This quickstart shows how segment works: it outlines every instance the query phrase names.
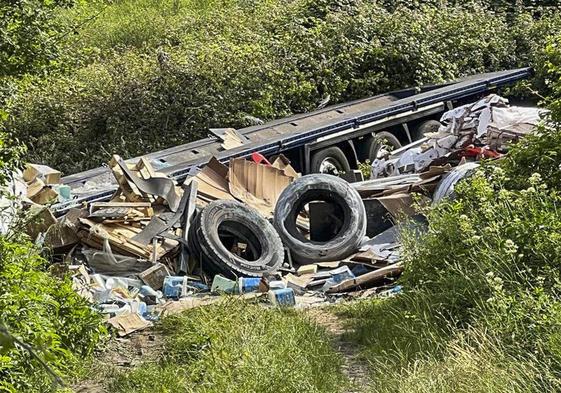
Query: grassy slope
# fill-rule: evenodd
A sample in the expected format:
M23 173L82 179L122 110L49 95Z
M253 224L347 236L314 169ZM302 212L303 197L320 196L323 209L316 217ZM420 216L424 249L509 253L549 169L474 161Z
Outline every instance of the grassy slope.
M324 330L311 322L300 313L290 310L267 309L259 306L230 299L226 299L220 303L208 307L191 310L179 315L165 318L158 327L164 338L164 345L159 359L149 359L131 371L115 375L108 382L110 392L124 392L227 392L340 392L347 382L341 372L341 359L331 346L330 339Z

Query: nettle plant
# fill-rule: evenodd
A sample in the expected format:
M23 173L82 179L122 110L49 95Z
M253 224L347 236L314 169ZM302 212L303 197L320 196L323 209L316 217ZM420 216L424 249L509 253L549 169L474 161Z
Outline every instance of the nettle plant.
M561 194L548 186L540 174L534 173L527 178L527 186L521 190L508 187L511 180L503 168L495 165L487 165L470 178L461 182L456 189L456 198L428 209L429 230L421 237L404 236L406 272L403 277L404 284L435 299L435 313L453 319L459 326L478 325L491 330L518 351L528 345L532 351L554 350L551 337L561 325L561 305L557 300L561 293L561 213L558 208L561 202Z

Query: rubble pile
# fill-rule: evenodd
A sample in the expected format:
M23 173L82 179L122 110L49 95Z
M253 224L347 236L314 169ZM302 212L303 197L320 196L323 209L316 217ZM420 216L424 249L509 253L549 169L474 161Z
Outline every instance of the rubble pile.
M445 113L440 119L441 125L436 133L426 135L421 144L417 143L412 146L407 146L393 153L386 152L384 157L374 160L372 164L372 178L395 176L402 174L423 172L432 165L450 163L455 166L463 163L467 160L478 160L482 158L500 158L508 149L508 144L516 140L534 130L545 111L537 108L508 106L508 100L497 95L492 94L474 103L458 107Z
M29 225L28 232L33 238L51 248L60 265L71 271L75 290L90 301L122 335L147 327L163 315L215 302L219 293L236 294L245 298L258 298L269 304L281 306L306 306L347 297L366 297L381 293L394 294L402 290L392 282L401 272L399 235L403 229L424 231L425 219L416 213L413 202L430 203L451 195L454 184L477 166L476 161L482 158L499 157L507 151L507 143L531 131L539 120L537 109L508 107L505 99L492 95L474 104L457 108L444 114L439 132L372 162L372 179L350 183L338 177L322 174L300 176L282 154L271 162L256 153L250 159L234 158L227 167L214 158L191 174L181 185L156 171L146 158L130 164L115 155L108 164L119 187L108 202L93 201L79 208L70 209L64 216L56 218L46 205L50 202L72 200L71 190L60 184L60 173L44 166L30 165L22 175L26 190L21 197L40 218Z

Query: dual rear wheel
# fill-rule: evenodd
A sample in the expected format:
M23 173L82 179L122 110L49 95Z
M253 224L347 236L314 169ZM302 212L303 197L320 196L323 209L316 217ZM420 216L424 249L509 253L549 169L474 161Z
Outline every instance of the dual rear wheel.
M351 166L345 154L342 149L336 146L332 146L327 148L319 150L313 153L311 159L310 172L337 175L351 171ZM391 151L401 147L400 141L392 134L386 131L383 131L367 137L359 141L355 146L359 159L364 160L368 159L371 163L375 159L380 157L387 151Z
M402 147L401 143L397 137L388 131L381 131L358 140L354 143L358 159L363 162L366 160L373 161L380 158L387 153ZM351 171L351 166L347 157L343 150L335 145L327 148L315 151L311 158L310 173L321 173L337 175ZM414 130L412 134L412 139L417 140L424 137L428 133L437 132L441 122L434 120L426 120L418 125Z

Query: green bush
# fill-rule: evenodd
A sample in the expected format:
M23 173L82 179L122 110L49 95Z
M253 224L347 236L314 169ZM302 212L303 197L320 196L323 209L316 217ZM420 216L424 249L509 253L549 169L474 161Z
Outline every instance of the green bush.
M14 240L0 235L0 322L15 337L29 345L42 360L57 374L63 376L71 376L80 368L82 360L91 354L104 331L100 316L90 308L87 302L76 294L69 279L57 278L45 271L47 261L40 256L33 245L20 238ZM0 344L0 390L10 392L46 392L54 389L53 382L47 371L30 352L20 346L14 346L9 340Z
M46 67L53 65L58 60L60 39L64 34L67 26L59 23L57 16L61 9L70 7L74 4L74 0L13 0L1 2L0 7L0 81L9 76L18 76L28 73L35 73L42 70Z
M351 338L364 345L365 355L372 363L372 390L378 392L400 391L427 392L445 392L494 391L499 392L554 391L561 385L561 339L558 332L561 327L561 269L560 249L561 218L558 207L561 202L561 193L549 188L538 174L529 177L527 187L521 190L509 188L505 172L501 167L491 166L458 185L456 200L441 203L427 210L428 232L421 234L403 234L405 271L400 281L405 293L393 298L346 307L339 311L349 317L352 328Z
M513 146L506 158L498 162L486 163L476 174L456 185L456 198L425 209L429 223L428 230L422 235L407 232L402 235L405 271L400 280L405 292L398 297L376 302L366 302L339 310L343 315L350 316L354 333L350 336L365 345L365 354L373 364L372 389L377 392L401 391L414 392L525 392L559 391L561 383L561 335L561 272L560 246L561 218L558 207L561 202L560 153L560 69L558 39L553 39L542 55L544 79L551 94L546 100L551 110L550 116L537 132Z
M341 360L331 347L330 341L325 331L292 310L268 309L261 306L233 299L225 299L216 304L191 310L179 315L164 318L159 328L165 337L165 343L160 358L148 360L131 371L118 375L111 381L109 391L118 393L179 391L204 392L339 392L346 384L340 370Z
M514 17L491 11L475 3L462 6L399 8L391 12L380 5L364 1L323 2L300 0L288 2L255 0L194 2L189 0L164 2L124 0L116 3L94 2L68 11L61 18L76 27L77 35L68 36L65 55L71 71L58 76L23 80L9 105L10 120L4 125L28 145L30 160L44 162L70 173L97 166L115 152L128 157L191 141L205 136L209 127L242 127L252 124L254 117L266 120L313 109L326 97L333 103L415 85L442 81L473 73L527 65L544 59L541 51L547 35L560 30L560 15L544 13L541 18L522 11Z

